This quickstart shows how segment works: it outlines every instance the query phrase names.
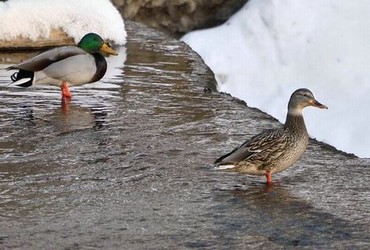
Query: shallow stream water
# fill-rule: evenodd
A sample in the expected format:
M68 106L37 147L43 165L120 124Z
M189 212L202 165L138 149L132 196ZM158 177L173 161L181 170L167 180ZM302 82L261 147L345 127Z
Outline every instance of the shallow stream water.
M10 72L0 70L0 248L43 249L187 249L234 249L247 248L270 249L305 248L338 249L345 248L370 249L370 161L344 154L324 144L312 140L303 158L289 170L274 176L275 185L266 187L264 178L245 176L239 174L215 171L211 167L214 160L254 134L264 129L280 126L279 122L258 110L249 108L243 103L227 95L215 92L215 81L212 74L195 53L184 44L140 25L128 22L128 41L126 46L121 48L119 57L109 59L109 70L103 81L71 89L73 96L70 103L62 103L58 89L50 87L22 89L8 86ZM2 53L0 68L5 68L17 55Z

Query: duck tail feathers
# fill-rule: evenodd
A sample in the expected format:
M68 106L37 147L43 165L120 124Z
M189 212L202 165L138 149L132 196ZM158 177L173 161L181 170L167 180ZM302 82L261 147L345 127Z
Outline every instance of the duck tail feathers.
M235 150L233 150L233 151L226 154L220 157L216 160L215 160L214 164L219 165L225 162L226 158L230 156Z
M12 74L11 77L10 77L13 82L10 84L14 84L21 87L30 87L32 84L34 77L34 72L21 69L19 71ZM10 67L6 69L15 69L11 67Z

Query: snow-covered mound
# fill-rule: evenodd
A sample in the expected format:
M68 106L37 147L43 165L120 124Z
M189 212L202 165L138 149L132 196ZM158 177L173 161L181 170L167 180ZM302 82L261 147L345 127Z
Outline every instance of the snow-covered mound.
M0 39L10 41L20 36L28 38L34 41L39 37L48 38L52 29L61 29L77 42L87 33L92 32L99 34L104 39L108 39L113 41L119 45L123 45L126 40L126 33L123 20L119 12L109 0L39 0L35 1L25 0L11 0L4 2L0 2Z

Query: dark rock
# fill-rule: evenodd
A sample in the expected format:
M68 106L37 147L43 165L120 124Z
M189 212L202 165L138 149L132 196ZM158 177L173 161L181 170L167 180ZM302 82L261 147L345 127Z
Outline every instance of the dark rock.
M144 23L150 27L158 29L175 36L180 36L190 31L197 29L201 29L215 26L224 22L247 2L247 0L111 0L115 6L119 9L124 18L138 22Z

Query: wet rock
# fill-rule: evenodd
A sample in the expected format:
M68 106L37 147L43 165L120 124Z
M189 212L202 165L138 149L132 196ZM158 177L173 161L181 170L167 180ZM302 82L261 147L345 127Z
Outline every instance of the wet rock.
M275 176L275 185L266 187L264 178L212 170L212 163L216 158L262 130L282 125L267 114L249 107L232 97L215 91L214 75L198 56L185 44L139 24L127 22L128 37L127 58L119 74L104 78L99 84L76 88L68 112L63 112L59 98L59 89L19 89L0 84L0 233L0 248L49 249L67 248L146 249L248 249L252 248L267 249L311 248L324 249L368 249L370 245L370 195L368 186L370 160L351 157L314 140L310 140L308 149L301 160L293 167ZM214 91L204 93L205 87ZM112 84L104 88L103 82Z
M248 0L128 0L112 0L112 1L120 11L124 18L138 22L140 22L152 27L173 35L178 36L193 30L211 27L221 24L225 21L245 4Z

